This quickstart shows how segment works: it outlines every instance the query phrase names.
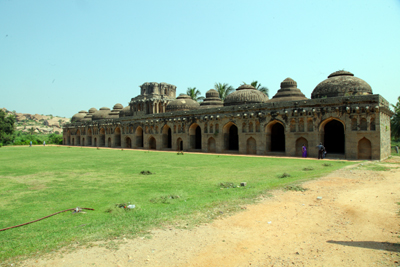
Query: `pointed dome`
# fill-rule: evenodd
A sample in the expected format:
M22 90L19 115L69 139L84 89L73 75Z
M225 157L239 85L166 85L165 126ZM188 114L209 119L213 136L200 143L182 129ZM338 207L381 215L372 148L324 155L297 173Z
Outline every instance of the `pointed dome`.
M252 86L247 84L242 85L236 89L236 91L226 96L224 103L224 106L240 105L245 104L252 104L263 103L267 102L268 98L268 96L260 91L259 91Z
M219 92L213 89L210 89L210 90L206 92L206 98L200 104L200 108L207 108L222 107L223 105L223 103L219 96Z
M198 109L200 105L199 104L199 103L190 98L191 97L185 94L183 94L179 96L176 99L168 103L166 107L166 112L179 111L186 111L196 109Z
M348 96L357 95L367 95L372 94L372 89L370 85L362 79L355 77L353 73L342 70L333 72L333 73L329 75L327 79L318 84L313 91L311 97L313 99L317 98L332 97Z
M292 79L288 77L288 78L281 82L281 87L271 100L268 101L271 102L290 101L303 100L307 99L303 93L297 87L297 82Z

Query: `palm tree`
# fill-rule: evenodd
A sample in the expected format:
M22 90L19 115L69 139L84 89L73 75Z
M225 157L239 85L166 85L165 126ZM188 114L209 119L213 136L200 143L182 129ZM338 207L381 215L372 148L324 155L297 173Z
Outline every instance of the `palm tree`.
M201 93L200 91L195 88L197 87L188 87L187 90L186 94L192 98L190 99L192 99L199 102L203 100L205 98L201 96L200 97Z
M254 80L256 81L253 81L250 85L254 87L256 89L267 95L269 98L269 89L266 87L260 85L262 84L257 82L259 81Z
M35 132L35 131L34 127L32 127L28 129L28 131L32 136Z
M227 96L228 95L234 91L234 88L228 84L226 83L215 83L214 88L217 92L218 91L220 97L223 102Z

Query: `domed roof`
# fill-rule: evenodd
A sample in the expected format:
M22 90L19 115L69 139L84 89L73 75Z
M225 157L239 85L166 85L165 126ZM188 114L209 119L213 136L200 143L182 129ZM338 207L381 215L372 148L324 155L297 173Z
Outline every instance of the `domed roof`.
M118 103L114 105L113 110L122 110L123 108L122 104Z
M264 103L268 100L268 96L262 92L257 90L252 86L247 84L242 85L236 89L236 91L226 96L224 103L224 106L239 105L245 104L249 104Z
M297 82L290 78L286 78L285 80L281 82L281 87L271 100L269 100L269 102L290 101L300 100L304 100L307 99L303 93L297 87Z
M353 73L347 71L341 70L342 71L337 71L329 75L327 79L318 84L313 91L311 97L313 99L317 98L332 97L348 96L353 95L365 95L372 94L372 89L370 85L363 80L359 78L355 77Z
M93 107L89 109L89 113L94 113L98 110L97 109Z
M200 108L207 108L222 107L223 105L223 103L219 96L219 92L213 89L210 89L210 90L206 92L206 98L200 104Z
M71 123L76 122L78 122L83 121L83 120L87 113L87 111L82 110L80 111L71 118Z
M128 105L119 112L119 117L125 117L132 116L131 109L130 111L130 106Z
M185 94L181 94L183 95L179 95L176 99L172 101L167 104L166 109L167 112L178 111L186 111L196 109L198 109L200 105L199 104L199 103L191 99L190 96L189 96Z
M94 113L93 112L92 120L97 120L106 119L110 118L109 114L110 112L110 108L104 107L101 108L97 111Z

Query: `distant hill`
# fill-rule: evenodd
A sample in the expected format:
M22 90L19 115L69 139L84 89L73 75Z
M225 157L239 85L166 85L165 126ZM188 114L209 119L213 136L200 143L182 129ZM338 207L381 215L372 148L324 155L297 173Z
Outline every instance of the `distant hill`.
M16 118L16 130L24 132L28 132L28 128L29 129L33 127L36 133L62 133L62 125L70 122L70 118L67 118L50 115L45 115L22 113L14 112L10 111L5 108L1 109L7 114L13 114Z

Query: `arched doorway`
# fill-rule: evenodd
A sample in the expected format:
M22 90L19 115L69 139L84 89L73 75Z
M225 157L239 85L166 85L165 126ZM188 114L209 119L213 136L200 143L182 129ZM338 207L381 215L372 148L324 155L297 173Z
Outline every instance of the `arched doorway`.
M342 123L340 121L333 119L325 124L324 129L324 133L323 144L328 154L344 154L345 152L345 138L344 127Z
M247 141L247 154L257 154L257 150L256 141L253 137L250 137Z
M105 132L104 128L101 128L100 131L99 144L97 145L101 147L105 146Z
M108 140L108 147L111 147L111 137L109 137Z
M76 139L72 138L72 145L75 145L75 141L74 143L75 140Z
M216 151L216 143L214 138L212 137L211 136L208 140L208 146L207 151L213 153L217 152Z
M114 132L114 147L121 147L121 129L118 127L117 127Z
M149 149L156 149L156 139L154 137L150 137L149 142Z
M199 125L195 123L191 125L189 130L190 142L190 148L195 149L201 149L202 147L202 142L201 129Z
M132 148L131 138L127 137L126 138L126 148Z
M81 136L79 128L76 133L76 145L79 146L80 145L81 137Z
M97 138L94 138L94 144L93 144L96 148L97 144Z
M368 139L364 137L358 143L358 159L364 159L368 160L372 159L372 154L371 143Z
M177 151L183 151L183 140L180 138L178 138L177 141Z
M307 150L307 154L309 153L308 151L309 149L308 142L305 138L301 137L296 140L296 152L295 156L298 157L302 157L302 150L303 144L305 145Z
M167 125L165 125L162 130L162 136L163 148L172 148L172 133L171 128Z
M276 123L272 125L271 130L271 151L274 152L285 152L285 137L284 126L280 123L276 122Z
M223 129L224 137L224 149L227 150L235 150L235 151L239 150L238 133L238 129L236 125L234 123L230 122L229 123L225 125Z
M82 146L85 146L85 138L82 138Z
M92 130L89 128L87 132L87 139L88 137L87 141L87 145L90 146L92 145Z
M143 129L141 127L137 127L135 134L136 136L136 147L138 147L142 148L143 146Z

